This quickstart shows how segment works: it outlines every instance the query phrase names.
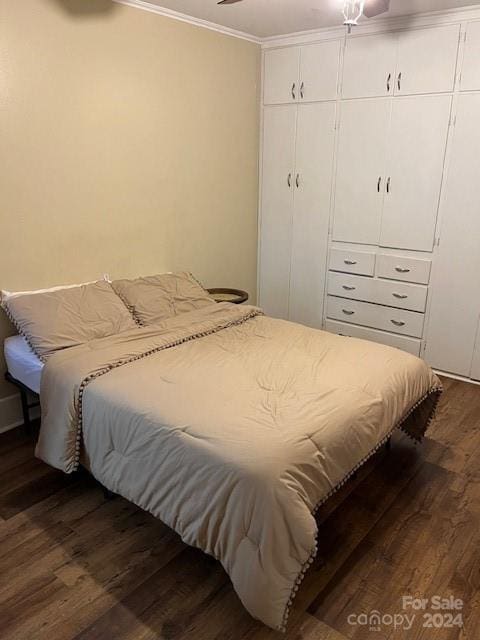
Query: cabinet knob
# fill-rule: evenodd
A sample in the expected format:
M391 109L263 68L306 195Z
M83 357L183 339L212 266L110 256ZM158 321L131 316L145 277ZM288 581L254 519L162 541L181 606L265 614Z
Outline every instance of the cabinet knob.
M407 268L403 268L398 266L394 268L398 273L402 273L403 274L411 272L409 271L411 270Z
M390 85L391 81L392 75L393 74L389 73L387 79L387 92L390 92L391 84Z
M352 266L357 264L357 262L352 260L345 259L344 262L347 265Z
M295 81L292 85L291 91L292 99L295 100L296 100L296 84Z
M398 75L397 81L397 85L399 92L401 89L401 83L402 77L402 73L401 71Z
M300 175L298 172L296 175L295 183L297 188L299 188L300 184Z
M293 174L289 173L287 179L287 183L289 188L291 188L291 185L292 175Z
M377 184L377 192L380 193L381 187L382 178L381 175L378 179Z
M357 288L354 286L343 285L342 288L347 291L353 291Z
M350 310L342 309L342 311L344 314L349 316L354 315L355 311Z
M303 81L302 82L300 88L300 96L303 100L304 98L304 91L305 85Z
M395 293L395 291L392 295L396 298L398 299L402 299L403 300L408 298L408 295L404 294Z
M405 326L406 323L405 322L392 319L391 318L391 323L398 327L402 327Z

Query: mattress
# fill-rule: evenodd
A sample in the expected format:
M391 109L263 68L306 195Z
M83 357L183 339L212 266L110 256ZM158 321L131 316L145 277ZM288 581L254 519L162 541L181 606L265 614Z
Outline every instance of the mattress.
M13 377L21 382L35 393L39 393L41 376L44 365L31 349L25 339L21 336L17 335L6 339L4 343L4 352L8 370Z

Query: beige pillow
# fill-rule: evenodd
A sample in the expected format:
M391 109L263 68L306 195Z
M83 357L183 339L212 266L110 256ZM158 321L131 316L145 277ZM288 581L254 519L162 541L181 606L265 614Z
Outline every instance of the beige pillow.
M2 303L10 298L32 294L47 293L64 289L68 289L90 284L97 282L96 280L80 283L81 284L63 285L44 289L40 289L25 291L19 291L13 292L6 290L0 290L0 300Z
M20 333L24 336L38 357L43 361L56 351L129 330L137 327L127 308L115 293L110 283L103 281L67 288L61 288L39 292L12 295L1 301L2 305Z
M112 282L113 287L132 313L136 321L142 326L146 326L158 323L165 319L215 303L208 293L195 279L190 273L182 272L180 273L170 273L139 278L132 280L117 280Z

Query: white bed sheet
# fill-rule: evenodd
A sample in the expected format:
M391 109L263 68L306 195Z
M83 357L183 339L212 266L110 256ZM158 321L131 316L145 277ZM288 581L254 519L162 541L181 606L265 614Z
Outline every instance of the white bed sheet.
M21 336L8 337L4 342L4 352L8 370L10 374L34 392L39 394L41 376L44 365L31 349L25 339Z

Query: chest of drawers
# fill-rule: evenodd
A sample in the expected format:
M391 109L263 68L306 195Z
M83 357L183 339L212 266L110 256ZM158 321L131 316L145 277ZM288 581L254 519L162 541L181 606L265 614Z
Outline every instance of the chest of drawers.
M382 343L402 349L416 355L420 353L425 321L431 265L430 259L406 255L383 253L379 250L367 250L335 246L331 248L327 284L326 315L326 327L329 331Z

